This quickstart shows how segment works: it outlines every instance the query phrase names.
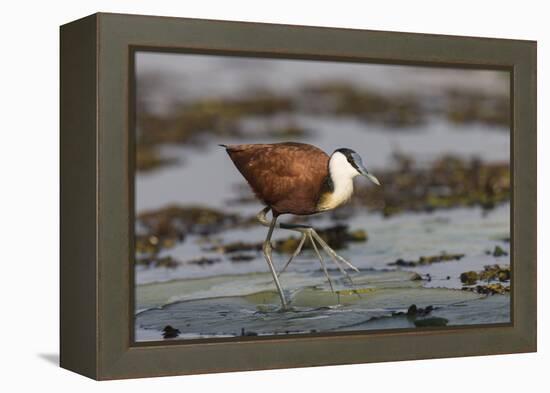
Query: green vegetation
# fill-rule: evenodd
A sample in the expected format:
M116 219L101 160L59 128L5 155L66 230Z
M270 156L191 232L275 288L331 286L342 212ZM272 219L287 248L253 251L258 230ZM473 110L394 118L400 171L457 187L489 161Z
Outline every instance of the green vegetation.
M199 145L204 144L205 137L211 136L238 137L244 135L239 122L243 119L256 116L269 117L277 114L291 112L294 104L290 98L278 96L264 92L238 98L210 98L174 105L174 109L167 115L162 115L150 113L144 108L139 112L137 121L139 129L137 144L138 161L137 170L150 170L170 163L155 156L153 147L163 144L192 144ZM306 131L294 124L266 131L266 135L286 137L303 135Z
M381 182L381 187L358 187L352 200L355 205L365 206L389 216L406 211L418 211L425 212L462 206L467 207L479 206L484 210L490 210L501 203L507 202L510 198L510 167L508 163L486 163L478 159L467 160L452 156L444 156L434 162L429 167L424 167L418 164L410 157L396 153L395 158L396 165L394 169L385 171L375 171Z
M463 290L468 290L483 294L501 294L508 293L510 289L509 283L511 279L511 271L509 265L503 266L496 264L494 265L489 265L485 266L483 271L479 272L471 271L465 272L460 275L460 279L463 284ZM476 285L481 280L483 283ZM494 281L499 281L495 283Z
M147 172L162 166L171 165L177 163L177 160L163 157L154 146L148 145L138 145L136 148L136 171Z
M315 99L320 105L313 110L327 114L342 115L355 117L363 121L383 124L391 128L397 128L407 126L416 126L423 123L426 112L421 105L422 98L408 94L402 94L384 95L365 88L361 88L345 83L334 81L319 85L305 87L303 91L310 100Z
M440 253L442 254L431 256L422 256L417 260L408 260L399 259L394 262L388 263L388 265L392 266L409 267L413 267L425 265L429 265L434 263L450 261L456 261L462 259L464 256L464 254L454 254Z
M445 116L452 122L461 124L479 122L487 125L500 126L506 126L510 125L510 109L511 105L508 95L490 95L473 91L455 89L447 90L447 104L445 107Z
M174 162L159 156L155 148L162 144L181 144L204 145L210 137L228 137L245 139L252 136L275 139L299 139L311 133L291 117L299 114L333 116L352 118L368 124L373 123L381 125L390 130L420 128L430 116L442 117L459 124L480 123L487 125L502 127L510 124L510 108L508 94L496 95L465 89L449 89L436 99L427 96L424 92L386 93L367 87L360 87L344 82L334 80L314 85L299 86L293 91L281 94L265 90L245 93L234 97L212 96L189 101L173 102L169 113L155 113L149 110L145 96L159 81L151 80L147 86L138 92L137 132L137 171L149 171ZM242 122L251 119L262 120L261 129L246 130ZM290 117L282 124L272 125L269 120L281 115ZM431 202L436 205L448 202L436 199Z
M135 247L137 258L136 263L140 264L171 267L176 266L179 262L165 258L158 258L159 251L173 247L178 243L183 242L188 234L209 235L237 225L241 225L246 221L238 215L226 213L216 209L198 206L169 206L164 208L139 214L136 219L139 228L136 232Z
M366 242L368 239L367 232L361 229L350 231L347 225L337 225L317 230L318 235L322 238L334 249L339 249L346 248L350 242ZM207 248L207 250L227 254L237 253L249 251L258 252L262 250L263 242L245 242L239 241L235 242L217 245ZM275 241L273 245L276 252L292 254L299 244L300 238L293 236L287 238ZM311 244L307 241L303 244L303 249L312 249ZM241 261L246 259L239 258Z
M479 281L486 281L488 282L493 281L508 282L511 277L511 271L509 265L505 266L501 266L497 264L493 265L489 265L485 266L483 271L480 272L470 271L462 273L460 277L461 280L464 285L472 285Z

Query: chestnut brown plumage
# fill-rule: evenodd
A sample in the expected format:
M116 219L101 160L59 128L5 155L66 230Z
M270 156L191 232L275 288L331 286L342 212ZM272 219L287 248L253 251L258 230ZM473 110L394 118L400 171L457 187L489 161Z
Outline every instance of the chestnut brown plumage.
M305 241L309 239L320 262L332 290L333 285L317 244L328 254L339 269L351 282L351 278L341 264L358 271L352 264L337 254L310 226L281 223L277 224L277 218L280 214L309 215L336 208L350 198L353 191L353 178L360 174L379 184L378 180L363 166L360 156L352 150L345 148L337 149L330 157L322 150L309 144L290 142L267 144L222 145L239 171L247 181L256 195L266 206L257 216L261 224L269 227L268 233L263 245L263 253L270 269L280 297L283 309L287 309L287 302L278 277L300 252ZM300 232L302 236L296 249L279 273L276 272L272 259L271 237L276 225L280 228ZM271 222L267 221L266 214L271 210L273 216Z
M237 168L247 181L258 198L271 208L274 215L286 214L305 215L318 213L317 205L324 185L329 174L328 170L329 156L319 148L308 144L288 142L273 144L248 144L227 146L227 152Z

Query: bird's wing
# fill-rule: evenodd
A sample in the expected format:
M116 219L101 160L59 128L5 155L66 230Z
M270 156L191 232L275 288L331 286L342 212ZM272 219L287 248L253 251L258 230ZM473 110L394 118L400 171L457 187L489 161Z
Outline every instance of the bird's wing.
M243 145L229 146L227 149L230 156L241 173L249 183L257 196L267 204L281 211L291 209L294 205L307 206L308 209L313 208L321 186L328 172L328 155L316 147L308 144L288 143Z

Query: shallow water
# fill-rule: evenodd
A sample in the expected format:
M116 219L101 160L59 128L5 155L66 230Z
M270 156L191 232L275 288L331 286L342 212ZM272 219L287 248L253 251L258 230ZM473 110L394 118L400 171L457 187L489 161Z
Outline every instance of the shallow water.
M357 330L392 329L415 327L415 321L431 318L445 318L448 322L447 326L482 323L501 323L509 321L509 297L505 295L482 296L469 291L441 288L426 288L409 273L394 271L367 271L354 275L354 286L337 281L335 291L331 293L320 272L302 273L290 273L285 278L286 293L291 305L290 311L279 310L277 293L269 288L273 286L268 273L230 276L191 280L179 280L161 284L151 284L138 287L138 302L149 307L136 315L136 339L140 341L161 339L161 329L169 325L181 332L182 338L219 337L246 335L268 335ZM431 306L435 309L427 316L411 316L403 315L412 303L423 308Z

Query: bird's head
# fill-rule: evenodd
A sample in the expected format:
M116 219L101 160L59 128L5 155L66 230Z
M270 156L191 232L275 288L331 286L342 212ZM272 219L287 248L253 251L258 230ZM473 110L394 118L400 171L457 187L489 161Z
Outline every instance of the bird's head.
M375 184L380 185L379 180L367 170L362 161L361 157L353 150L346 148L340 148L335 150L331 156L329 162L329 169L332 177L342 177L353 178L358 175L365 176Z

